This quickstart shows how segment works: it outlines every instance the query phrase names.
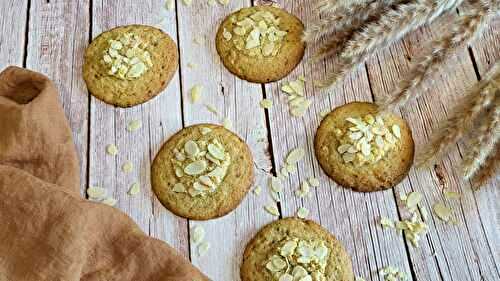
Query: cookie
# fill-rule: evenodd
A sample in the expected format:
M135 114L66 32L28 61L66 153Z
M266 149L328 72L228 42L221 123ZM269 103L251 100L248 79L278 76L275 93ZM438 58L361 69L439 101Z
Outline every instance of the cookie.
M354 280L353 270L350 258L341 244L333 235L316 223L312 221L294 218L287 218L270 223L262 228L246 246L240 271L241 281L350 281Z
M253 160L249 147L238 136L221 126L209 124L200 124L184 128L169 139L160 150L153 162L151 174L153 190L162 204L172 212L182 217L197 220L206 220L223 216L237 207L249 190L254 180Z
M270 6L256 6L241 9L231 14L221 23L216 36L216 47L224 65L229 71L244 80L257 83L266 83L279 80L289 74L300 62L304 54L305 44L301 39L304 27L301 21L296 17L281 9Z
M336 108L323 119L316 133L314 144L316 156L322 168L335 182L344 187L363 192L368 192L386 189L394 186L404 179L412 166L414 155L414 143L411 131L406 121L390 113L377 114L377 106L371 103L361 102L353 102Z
M168 35L159 29L150 26L140 25L129 25L115 28L101 34L93 40L86 50L84 58L83 73L84 79L91 94L104 102L121 107L129 107L143 103L151 99L164 90L178 68L178 53L176 44Z

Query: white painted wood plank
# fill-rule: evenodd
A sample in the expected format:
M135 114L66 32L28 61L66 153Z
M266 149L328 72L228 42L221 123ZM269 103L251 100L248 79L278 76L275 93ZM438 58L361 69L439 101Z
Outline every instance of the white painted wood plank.
M163 208L156 199L151 189L150 182L150 166L154 156L167 136L181 127L181 113L179 93L179 80L177 75L162 94L147 103L127 109L117 108L107 105L92 97L91 102L90 173L89 183L106 187L114 197L118 199L117 207L132 217L145 232L168 242L188 257L187 221L174 216ZM116 26L128 24L141 24L156 25L161 21L160 14L164 4L161 0L147 1L93 1L92 37L96 36L102 32ZM175 41L175 16L171 15L165 20L169 23L163 27ZM143 125L141 129L131 133L126 130L126 126L132 120L140 120ZM140 182L141 190L140 194L132 197L126 193L133 182ZM120 151L116 157L109 156L104 151L107 144L116 144ZM129 174L123 173L121 166L127 161L131 161L134 166L133 172Z
M281 207L284 216L293 216L301 205L311 210L311 219L320 223L339 238L351 255L355 274L370 280L378 280L377 270L384 266L391 265L409 273L410 268L403 240L400 234L392 231L382 230L378 223L380 216L398 219L393 190L369 194L358 193L342 188L329 179L321 169L314 155L314 136L321 120L319 112L336 107L352 101L372 101L370 85L364 68L357 71L343 83L329 90L318 90L312 86L312 81L325 78L325 70L331 67L330 62L313 64L305 61L285 80L295 80L300 75L304 75L307 80L306 87L306 96L314 102L303 118L294 118L289 113L284 94L280 92L280 81L266 86L266 95L275 101L276 106L271 110L270 121L275 163L276 167L281 167L288 152L295 147L304 147L307 152L305 159L298 166L298 173L289 178ZM313 20L316 15L314 7L293 1L277 1L286 9L297 15L306 23ZM313 194L312 198L299 199L294 195L301 182L314 175L320 179L321 185ZM309 46L305 60L315 51ZM409 183L405 182L396 190Z
M178 10L184 118L186 126L203 122L220 124L225 116L233 122L233 130L246 141L252 151L257 169L257 183L264 187L267 179L266 173L270 170L270 161L265 124L265 112L258 106L262 96L261 85L248 83L233 76L222 65L216 53L214 39L219 24L226 15L240 7L250 5L250 1L231 1L229 5L224 7L217 5L211 8L206 1L193 1L192 6L188 7L178 2ZM239 267L245 245L260 227L272 219L268 214L263 211L263 206L271 199L264 192L259 196L249 193L242 203L236 210L222 218L204 222L190 221L190 226L201 225L206 229L206 241L211 244L211 248L205 256L199 258L196 245L191 245L191 258L194 264L198 266L212 279L219 281L239 280ZM203 85L203 91L201 101L196 104L191 104L188 92L190 88L197 84ZM221 116L217 116L207 111L204 104L210 104L219 110ZM194 63L199 67L192 69L187 67L187 63ZM193 41L202 36L204 41L199 45ZM263 139L257 132L259 128L264 132Z
M18 1L20 0L5 0L0 2L0 71L10 65L14 65L22 67L25 44L25 36L27 17L27 11L28 1L26 0Z
M421 191L424 195L423 205L429 212L435 203L445 201L453 210L459 222L458 226L448 225L431 216L429 223L429 233L419 249L410 249L410 257L418 280L495 280L499 273L494 261L492 250L483 246L499 241L490 241L481 229L483 221L496 221L492 211L479 212L481 202L477 200L468 183L461 181L458 172L461 157L457 148L454 148L447 157L432 170L412 170L409 176L411 187L405 191ZM464 93L465 89L476 81L473 65L467 51L463 50L458 53L458 57L451 60L435 77L433 84L427 84L422 97L404 107L401 111L404 118L409 121L418 150L446 116ZM402 42L380 53L367 64L372 88L376 98L389 92L398 80L408 69L408 59L422 53L426 41L437 36L440 23L451 20L453 16L443 18L429 29L425 28L413 33ZM442 188L459 192L464 195L459 202L443 199ZM403 204L398 201L399 212L404 212ZM431 253L437 253L434 258Z
M73 137L80 163L80 173L81 193L84 194L87 185L88 143L88 116L89 100L85 84L82 77L83 52L87 45L89 34L89 1L70 1L54 0L49 3L45 1L31 1L29 27L29 35L27 52L26 67L33 70L38 71L48 76L55 84L59 92L61 102L73 133Z

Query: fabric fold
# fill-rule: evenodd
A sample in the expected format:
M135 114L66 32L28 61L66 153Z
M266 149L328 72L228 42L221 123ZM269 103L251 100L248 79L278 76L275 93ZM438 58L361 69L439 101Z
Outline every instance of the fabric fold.
M0 74L0 197L0 220L3 226L0 230L0 280L49 281L62 280L66 281L81 280L88 281L107 280L162 281L202 281L209 280L165 242L146 236L130 218L117 209L81 198L79 190L79 172L78 161L69 126L60 103L56 88L48 78L38 73L15 67L9 67Z

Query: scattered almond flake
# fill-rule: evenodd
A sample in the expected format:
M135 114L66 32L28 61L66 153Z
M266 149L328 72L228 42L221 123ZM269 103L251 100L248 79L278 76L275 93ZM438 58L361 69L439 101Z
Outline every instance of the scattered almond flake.
M113 144L110 144L106 146L106 151L109 155L113 156L117 155L118 151L118 150L117 146Z
M287 178L289 176L289 172L287 171L286 167L282 167L280 170L280 175L285 178Z
M172 190L177 193L186 193L187 191L187 190L184 184L180 183L176 183L176 185L175 183Z
M92 199L96 199L99 200L106 196L106 190L100 187L96 186L90 186L87 190L86 192L88 196Z
M355 281L367 281L363 278L358 276L355 278Z
M208 251L210 248L210 244L207 242L202 242L198 247L198 256L201 257L205 255Z
M304 207L300 207L297 212L297 217L302 218L300 219L304 219L309 215L309 211L308 209Z
M205 236L205 229L201 226L198 225L192 228L192 239L191 239L194 245L196 245L200 243L204 240Z
M209 112L211 112L216 115L218 115L218 113L217 109L213 106L209 104L205 104L205 106Z
M273 105L273 104L272 100L267 99L263 99L262 101L261 99L260 106L263 108L268 109L272 107Z
M445 191L444 194L445 198L456 200L457 200L461 198L461 194L453 191Z
M175 4L174 0L167 0L165 4L165 8L170 11L174 10L174 2Z
M399 195L401 201L405 202L407 200L407 196L405 192L404 194L404 191L401 191Z
M401 281L406 280L407 275L405 274L407 273L402 272L398 269L394 267L390 266L387 266L379 270L379 275L383 276L385 281Z
M405 238L411 242L412 246L418 248L420 238L427 233L428 227L424 222L418 220L418 217L415 212L411 219L406 219L401 221L397 221L395 225L396 229L404 231Z
M196 36L193 40L193 42L197 45L202 45L204 41L204 38L201 36Z
M253 191L254 194L258 196L260 195L262 189L261 186L256 186Z
M281 201L279 195L280 194L276 192L272 190L271 189L270 194L271 198L276 202L280 202Z
M187 67L193 69L197 68L198 65L194 63L189 63L188 62Z
M191 102L194 103L198 102L201 97L201 92L203 88L200 84L193 86L190 90L190 92Z
M217 4L216 1L217 0L208 0L208 4L211 6L215 6Z
M231 1L229 0L218 0L218 2L222 5L226 5Z
M269 186L271 190L278 193L282 191L283 189L283 187L281 181L276 177L271 177L269 181Z
M108 197L101 201L101 203L111 206L115 206L117 202L117 199L110 197Z
M293 173L297 171L297 169L296 165L288 164L287 163L286 168L289 173Z
M275 216L279 217L279 211L276 205L267 205L269 206L265 206L264 209L270 214L274 216Z
M142 122L139 120L133 120L129 122L127 126L127 131L132 132L137 130L141 128L142 126Z
M292 150L288 153L288 154L285 161L288 165L293 165L300 161L304 156L305 154L305 150L301 148L296 148Z
M329 110L324 110L320 112L319 115L322 119L323 118L327 116L330 112Z
M428 213L426 208L425 207L421 207L420 210L421 216L423 220L423 221L427 221L428 219Z
M271 197L276 203L281 201L280 196L280 194L279 193L272 190L268 193L271 194Z
M192 2L192 0L182 0L184 5L187 6L191 6Z
M309 184L313 187L319 187L320 183L319 179L318 179L314 177L309 177L308 180Z
M452 210L446 206L442 203L437 203L433 205L433 210L439 219L444 221L447 222L450 220L452 214Z
M228 129L229 130L233 129L232 128L232 124L231 120L226 117L225 119L224 117L223 124L224 128Z
M125 173L129 173L133 170L133 166L132 162L129 161L125 162L122 166L122 171Z
M394 228L394 222L391 220L385 217L381 217L380 221L380 225L381 223L382 227L387 228Z
M129 189L128 194L132 196L137 195L140 191L140 187L139 183L133 183Z
M417 206L421 201L423 197L421 193L419 192L412 192L407 195L406 203L406 207L410 209L415 209Z

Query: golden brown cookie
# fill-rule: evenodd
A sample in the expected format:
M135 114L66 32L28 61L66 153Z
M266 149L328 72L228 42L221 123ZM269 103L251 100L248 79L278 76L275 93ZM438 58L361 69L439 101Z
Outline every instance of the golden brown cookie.
M390 188L397 184L405 178L412 165L414 156L414 144L410 128L404 120L392 114L377 115L377 106L371 103L361 102L353 102L336 108L323 119L317 131L314 144L316 156L323 170L336 182L340 185L357 191L368 192Z
M163 146L154 160L151 174L153 190L162 204L173 213L186 218L198 220L205 220L223 216L237 207L249 190L254 180L253 160L249 147L238 136L221 126L210 124L198 124L183 129L170 138Z
M270 6L256 6L241 9L231 14L221 23L216 36L216 47L224 65L231 72L242 79L257 83L266 83L279 80L289 74L298 64L304 55L305 45L301 38L304 27L301 21L296 17L281 9Z
M294 280L325 281L354 281L352 265L350 258L339 241L325 229L313 221L294 218L286 218L271 223L262 228L246 246L240 271L241 281L273 281Z
M178 68L178 53L176 44L168 35L159 29L150 26L140 25L129 25L115 28L101 34L93 40L86 50L84 59L83 72L84 79L91 94L104 102L121 107L128 107L143 103L151 99L164 90Z

